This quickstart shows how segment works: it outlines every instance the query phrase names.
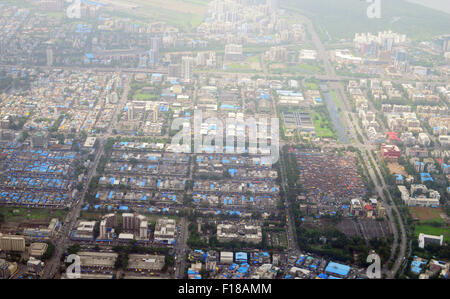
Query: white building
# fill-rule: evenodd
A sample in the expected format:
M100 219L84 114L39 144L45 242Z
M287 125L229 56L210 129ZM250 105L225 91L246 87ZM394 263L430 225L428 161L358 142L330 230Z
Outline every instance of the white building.
M433 235L429 235L421 233L420 232L418 239L420 249L421 248L425 248L427 245L432 244L437 244L440 246L442 246L443 242L443 235L437 236Z
M175 241L176 222L174 219L164 218L160 218L155 225L154 240L156 242L167 244L173 244Z

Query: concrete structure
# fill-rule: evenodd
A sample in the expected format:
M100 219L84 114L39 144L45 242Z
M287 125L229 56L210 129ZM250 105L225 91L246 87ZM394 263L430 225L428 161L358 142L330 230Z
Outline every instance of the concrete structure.
M117 253L94 252L79 252L76 254L80 257L81 263L81 267L96 267L113 268L118 255Z
M220 242L229 242L235 240L242 242L246 242L256 244L262 242L262 231L261 226L243 224L239 223L237 224L219 224L217 227L217 237Z
M33 273L37 274L41 272L44 266L44 263L40 260L32 257L28 260L27 264L27 268L29 273Z
M157 242L167 244L173 244L175 241L175 233L176 221L173 219L165 218L161 218L163 219L158 219L158 220L155 227L154 237L154 241Z
M128 265L127 269L141 270L150 271L161 271L163 268L165 264L165 256L161 255L135 254L130 254L128 258Z
M220 254L220 263L223 264L232 264L233 262L233 252L223 252L223 250Z
M192 78L193 71L194 65L194 61L193 57L190 57L186 56L182 58L181 73L181 79L185 82L191 82Z
M48 244L46 243L31 243L29 247L29 252L30 256L35 257L37 258L43 256L46 251L48 247Z
M4 235L0 234L0 250L7 251L11 251L24 252L25 250L25 238L24 236L10 235Z
M381 152L382 158L388 161L397 161L401 154L399 147L395 145L387 145L383 144L382 146L381 144Z
M93 238L94 233L94 229L96 222L97 221L81 221L78 225L76 232L77 237L80 238L89 238L89 239Z
M425 248L427 245L432 244L436 244L442 247L444 235L437 236L433 235L429 235L421 233L420 232L418 239L420 249L421 248Z

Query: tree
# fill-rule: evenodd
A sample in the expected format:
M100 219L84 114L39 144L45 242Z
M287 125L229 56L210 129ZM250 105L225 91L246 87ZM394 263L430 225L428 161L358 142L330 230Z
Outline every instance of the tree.
M53 256L55 248L54 244L53 243L49 241L50 242L47 242L48 247L47 248L46 252L43 254L42 259L43 261L44 259L44 261L49 259Z

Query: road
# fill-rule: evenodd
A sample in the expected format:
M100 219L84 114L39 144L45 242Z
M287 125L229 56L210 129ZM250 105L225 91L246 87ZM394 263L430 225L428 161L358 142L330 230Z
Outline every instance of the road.
M183 279L185 275L187 246L188 232L189 223L185 217L183 217L178 225L179 233L175 246L176 256L176 263L175 278L178 279Z
M337 92L338 98L343 99L341 100L344 120L353 136L357 136L356 131L363 137L363 144L355 137L353 144L359 149L369 172L370 179L375 183L375 189L379 196L385 204L388 217L394 236L394 241L392 247L391 258L393 258L398 245L401 248L398 256L394 263L394 265L390 271L386 269L387 260L385 264L384 272L388 278L393 278L403 262L405 256L407 244L406 232L401 215L398 211L396 204L392 201L392 205L388 204L387 198L385 198L383 190L388 190L383 177L380 185L376 178L375 171L381 174L379 167L375 162L375 169L372 169L367 156L366 151L371 152L372 148L371 144L362 132L358 122L356 121L357 117L350 118L351 112L351 108L343 86L341 80L345 79L337 76L334 68L331 64L327 53L324 46L319 38L311 21L305 18L305 22L308 30L311 34L312 41L318 53L318 57L322 60L327 76L335 80L331 80L329 87ZM400 226L400 236L397 229L392 210L396 212L399 218Z
M126 102L129 89L129 80L127 79L124 83L124 91L120 100L117 104L114 111L110 122L107 128L107 132L104 137L99 138L99 145L96 151L95 157L90 167L82 190L78 197L79 198L71 208L54 242L55 248L55 252L52 258L48 260L45 266L42 278L47 279L54 278L58 271L63 254L66 252L69 245L70 238L70 234L74 228L81 211L87 191L88 191L89 183L96 174L96 170L104 150L104 146L108 137L112 134L112 130L117 122L117 115L125 102Z

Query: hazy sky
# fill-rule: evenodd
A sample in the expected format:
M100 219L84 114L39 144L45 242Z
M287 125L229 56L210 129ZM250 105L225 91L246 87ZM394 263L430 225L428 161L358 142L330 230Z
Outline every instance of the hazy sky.
M428 7L442 11L450 14L450 0L405 0L407 1L420 4Z

